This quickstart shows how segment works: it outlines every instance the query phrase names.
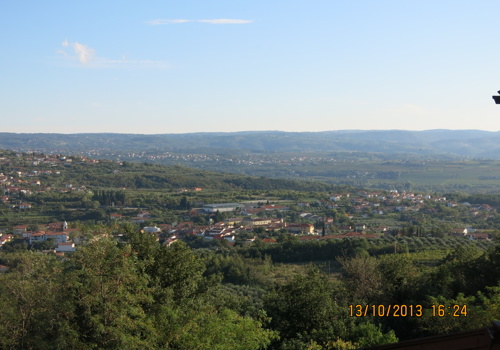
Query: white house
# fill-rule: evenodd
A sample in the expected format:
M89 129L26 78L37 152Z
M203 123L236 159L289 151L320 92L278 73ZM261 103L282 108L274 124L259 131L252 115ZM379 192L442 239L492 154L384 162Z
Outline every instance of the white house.
M35 242L41 242L46 241L50 239L53 239L55 243L67 243L68 239L68 234L65 232L45 232L42 231L30 234L29 239L30 244L33 244Z
M56 252L72 252L76 251L75 244L73 243L68 242L66 243L58 243L56 248Z
M66 243L68 240L68 234L65 232L49 232L45 233L46 240L50 239L51 237L57 243Z

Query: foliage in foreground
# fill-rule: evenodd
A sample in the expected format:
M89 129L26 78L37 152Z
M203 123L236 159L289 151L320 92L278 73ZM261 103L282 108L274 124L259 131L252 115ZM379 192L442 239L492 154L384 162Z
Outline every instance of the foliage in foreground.
M180 241L165 249L148 234L130 233L125 243L98 237L66 259L30 251L15 251L0 254L0 264L10 266L10 271L0 276L0 349L196 349L353 349L418 337L462 331L487 326L491 320L500 318L500 278L500 247L483 251L467 245L457 248L433 266L419 264L411 254L359 254L359 247L351 247L352 254L335 257L343 274L335 279L313 267L303 267L301 272L280 280L270 277L286 270L286 266L273 263L271 255L264 254L266 246L257 247L260 258L248 258L246 249L193 250ZM354 318L352 305L423 305L423 317L385 317L369 314ZM432 315L432 305L467 305L467 316ZM276 246L291 244L285 241Z
M276 336L276 332L263 328L262 321L241 315L227 307L208 303L208 291L216 281L209 281L203 277L204 263L182 242L169 249L162 248L146 236L130 244L119 245L113 241L103 239L85 246L68 261L62 261L50 256L29 252L10 254L7 259L12 271L0 276L0 310L0 347L15 349L185 349L264 349Z

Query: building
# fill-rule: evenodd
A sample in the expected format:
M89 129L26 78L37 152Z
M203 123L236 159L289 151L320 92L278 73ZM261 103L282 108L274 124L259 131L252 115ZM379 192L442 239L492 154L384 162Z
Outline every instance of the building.
M18 225L20 226L15 226L13 229L13 234L17 235L21 235L27 232L28 225Z
M259 226L265 226L271 224L272 220L269 218L244 218L242 222L243 225L252 227Z
M240 209L244 206L238 203L221 203L219 204L207 204L203 206L203 211L207 213L216 213L217 211L222 212L229 212L233 211L237 209Z
M35 242L41 242L46 241L50 239L53 239L55 243L67 243L68 239L68 234L65 232L57 232L49 231L51 232L38 231L40 232L32 233L29 237L29 243L32 244Z
M68 242L69 243L58 243L56 248L56 252L73 252L76 250L75 245L76 244L72 243Z
M288 224L286 228L289 233L300 234L312 234L314 231L314 226L310 224L300 223L297 223L293 224Z

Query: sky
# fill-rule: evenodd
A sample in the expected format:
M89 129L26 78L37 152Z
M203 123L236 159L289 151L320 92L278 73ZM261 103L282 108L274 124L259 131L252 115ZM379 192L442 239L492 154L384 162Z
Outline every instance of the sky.
M500 89L500 1L496 0L275 0L130 1L126 0L40 1L3 1L0 11L0 132L33 133L86 133L103 132L149 134L264 130L303 131L395 129L416 130L439 129L461 129L500 130L500 105L495 105L491 97Z

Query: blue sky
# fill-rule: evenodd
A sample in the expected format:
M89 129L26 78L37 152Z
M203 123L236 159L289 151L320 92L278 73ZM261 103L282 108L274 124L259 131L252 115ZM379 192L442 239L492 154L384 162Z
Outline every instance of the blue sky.
M3 2L0 12L0 132L56 132L65 133L98 132L136 133L143 134L259 130L312 131L352 129L398 129L421 130L438 128L500 130L500 109L490 97L500 89L500 0L400 0L218 1L147 1L33 1L19 0Z

